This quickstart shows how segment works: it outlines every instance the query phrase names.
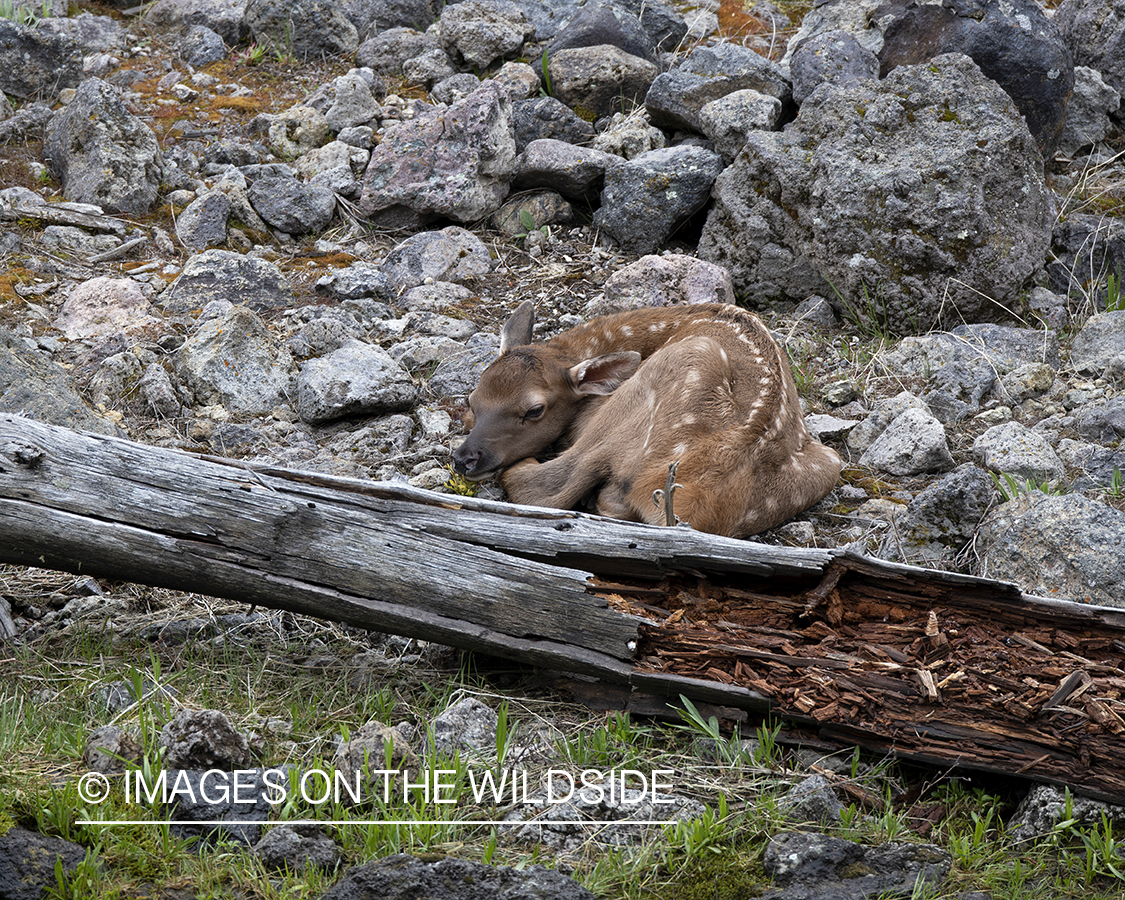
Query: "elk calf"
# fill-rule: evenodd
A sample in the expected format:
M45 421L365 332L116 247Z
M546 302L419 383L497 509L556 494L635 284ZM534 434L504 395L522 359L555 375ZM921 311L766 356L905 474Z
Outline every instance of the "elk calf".
M487 368L469 399L472 426L469 436L453 455L454 469L472 481L502 472L502 484L512 502L564 509L587 503L601 515L656 524L664 521L664 510L653 505L654 492L664 489L670 464L677 462L674 510L681 520L701 531L743 537L774 527L824 497L836 483L842 466L838 454L812 439L806 428L787 357L755 315L732 305L708 304L629 311L593 320L541 344L531 345L534 308L525 301L502 328L500 357ZM545 463L533 459L557 441L566 449Z

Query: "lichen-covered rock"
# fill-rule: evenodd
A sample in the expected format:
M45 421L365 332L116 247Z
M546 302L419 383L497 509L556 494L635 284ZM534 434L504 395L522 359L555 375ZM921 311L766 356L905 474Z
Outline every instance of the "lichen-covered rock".
M954 467L944 427L928 410L915 407L907 409L890 422L859 459L860 465L901 476L944 471Z
M63 183L63 195L67 200L95 204L107 211L138 215L147 214L155 204L161 174L160 149L153 131L138 117L129 112L117 91L99 79L91 78L82 82L71 102L50 120L45 138L44 157Z
M595 136L593 126L579 116L565 104L553 97L513 101L512 122L515 135L517 151L522 153L529 144L538 139L554 139L576 145L585 144Z
M965 56L949 54L922 66L899 67L882 81L813 93L784 132L752 132L738 160L719 177L699 248L701 257L730 267L737 291L746 296L803 299L811 293L841 297L851 315L900 332L915 332L993 314L1042 267L1047 253L1046 219L1048 202L1039 153L1012 101Z
M0 17L0 93L23 99L39 98L50 99L57 97L60 90L77 86L83 77L82 44L72 36L51 33Z
M196 25L204 26L218 34L229 45L233 46L250 33L244 18L248 0L158 0L145 14L145 22L156 27L183 30Z
M601 206L594 215L594 224L616 239L623 248L636 253L651 253L663 247L678 226L707 203L714 180L723 169L720 155L701 147L680 145L638 155L633 159L612 164L607 168Z
M515 190L545 188L577 201L591 198L599 192L603 184L607 167L620 162L618 158L597 149L582 147L560 140L545 138L531 141L517 159L512 185Z
M194 393L196 402L202 405L220 404L232 412L265 413L285 403L291 394L292 360L289 353L251 310L245 306L228 306L203 322L176 352L177 369L182 380Z
M659 72L658 66L647 59L627 53L616 46L605 44L592 47L580 47L558 50L549 59L548 69L554 96L580 114L593 120L631 109L634 103L645 95Z
M973 454L979 464L992 472L1009 475L1019 480L1031 479L1037 482L1058 480L1064 473L1064 468L1056 453L1042 435L1014 421L990 427L973 443Z
M1075 337L1072 344L1071 362L1075 369L1082 373L1099 376L1112 369L1118 378L1125 369L1125 310L1117 310L1097 314L1089 318Z
M857 81L867 81L877 79L879 75L879 61L875 54L863 46L849 32L837 29L821 33L799 44L793 53L790 65L793 99L799 106L820 84L829 83L843 85Z
M63 304L54 325L69 339L101 337L120 332L134 330L155 323L153 311L139 284L132 279L100 276L76 285Z
M359 42L358 32L336 3L327 0L247 0L245 11L245 22L256 41L280 48L300 56L350 53L357 49Z
M1125 556L1119 550L1125 543L1125 513L1079 494L1049 496L1033 491L995 509L986 517L979 530L977 546L981 555L977 575L1016 583L1025 592L1042 596L1125 608Z
M335 214L336 202L332 189L316 184L306 184L295 178L277 176L256 179L247 193L256 212L271 226L289 234L319 233L327 227Z
M297 381L297 411L304 421L317 424L350 415L390 413L408 409L415 399L416 391L408 373L383 348L352 339L330 354L309 360L302 365Z
M554 900L594 900L594 895L567 876L539 865L530 866L518 871L507 867L497 868L451 857L428 863L402 853L352 867L336 885L323 895L323 900L358 900L362 898L415 896L443 900L529 900L548 897Z
M1053 22L1074 54L1074 63L1096 69L1110 86L1125 93L1125 0L1063 0L1055 11Z
M645 107L654 125L670 129L685 129L701 131L700 112L705 105L735 91L751 89L776 98L784 105L792 100L791 85L785 73L778 64L748 48L732 43L722 43L714 46L699 48L693 51L675 68L654 78L645 99Z
M360 209L374 221L399 226L445 216L459 222L473 222L491 215L506 198L516 159L515 142L511 124L511 101L505 89L486 81L475 93L443 110L435 110L387 129L382 142L373 150L363 181Z
M591 317L629 309L702 303L734 303L734 294L728 271L722 268L683 253L664 256L648 255L614 273L605 283L604 297L586 310Z
M1051 160L1060 143L1067 114L1067 107L1074 85L1073 56L1058 30L1034 0L1006 0L1002 4L991 0L961 0L957 4L901 2L889 4L896 14L883 25L883 46L878 54L884 75L896 66L921 64L938 54L961 53L972 58L984 74L999 84L1014 101L1045 159Z
M439 28L443 45L448 52L457 54L467 65L484 69L498 59L518 54L525 42L533 37L535 31L519 6L509 0L462 0L457 3L446 5L442 11L439 22Z
M224 250L213 249L191 256L185 264L178 279L159 300L167 312L178 313L202 310L209 303L217 300L245 306L257 311L292 305L295 297L292 286L274 263L257 257Z
M161 731L160 746L165 749L164 764L171 768L207 770L217 767L227 771L233 768L244 768L251 763L251 751L246 737L235 729L226 715L218 710L185 710L180 711Z
M922 565L938 562L952 562L973 538L978 524L993 504L996 492L992 480L985 471L968 462L930 485L913 499L904 511L896 518L894 527L884 540L878 555L887 559Z
M489 272L491 268L491 259L487 248L475 234L459 226L449 226L439 231L422 232L407 239L391 250L380 265L380 271L393 291L400 291L415 287L428 280L456 282L470 281Z
M591 0L581 6L557 33L547 46L546 51L549 62L558 53L566 50L585 49L597 47L615 47L625 55L639 58L656 65L658 60L653 39L637 16L623 4L602 0Z

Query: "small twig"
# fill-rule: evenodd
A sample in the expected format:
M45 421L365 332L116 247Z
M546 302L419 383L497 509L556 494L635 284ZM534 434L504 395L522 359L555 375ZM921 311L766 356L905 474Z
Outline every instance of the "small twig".
M663 505L667 526L674 526L680 522L679 517L674 514L674 493L677 488L682 488L683 485L675 482L675 476L679 461L670 464L664 490L658 489L652 493L652 499L653 505L659 508Z
M138 237L111 249L87 258L84 262L88 265L108 261L124 256L134 249L141 246L149 240L145 237Z

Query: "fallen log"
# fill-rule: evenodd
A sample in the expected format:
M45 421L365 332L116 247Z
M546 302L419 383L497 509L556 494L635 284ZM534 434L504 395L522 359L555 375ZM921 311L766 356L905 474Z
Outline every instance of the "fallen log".
M242 464L57 428L16 416L0 415L0 560L214 595L449 644L619 684L636 695L683 696L780 718L828 740L951 768L998 772L1072 786L1096 797L1125 802L1125 612L1027 596L1009 584L896 564L824 550L783 548L701 534L685 528L662 528L423 491L398 484L376 483Z

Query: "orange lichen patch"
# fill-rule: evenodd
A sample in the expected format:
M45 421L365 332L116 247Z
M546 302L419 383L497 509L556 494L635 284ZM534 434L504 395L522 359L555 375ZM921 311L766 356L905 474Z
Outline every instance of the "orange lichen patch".
M760 33L765 30L765 24L753 15L751 11L753 4L752 0L721 0L717 14L719 22L719 31L722 36L727 38L742 37L752 34Z
M210 104L216 109L225 109L252 112L259 112L265 105L264 101L256 97L218 97Z

